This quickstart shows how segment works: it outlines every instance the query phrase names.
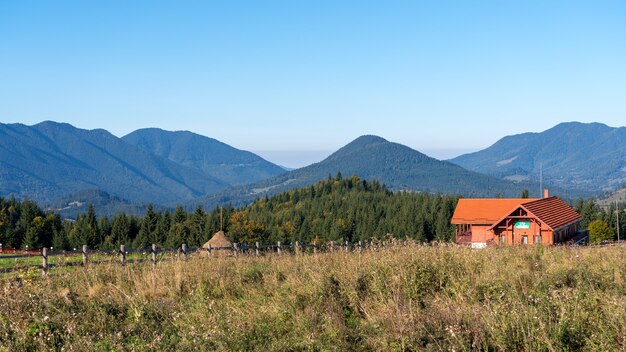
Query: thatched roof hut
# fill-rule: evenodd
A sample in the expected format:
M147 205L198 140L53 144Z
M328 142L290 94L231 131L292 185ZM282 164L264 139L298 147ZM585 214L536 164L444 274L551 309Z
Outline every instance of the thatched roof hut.
M212 248L233 248L233 243L226 237L224 232L223 231L219 231L212 235L214 236L201 247L205 248L209 248L209 244Z

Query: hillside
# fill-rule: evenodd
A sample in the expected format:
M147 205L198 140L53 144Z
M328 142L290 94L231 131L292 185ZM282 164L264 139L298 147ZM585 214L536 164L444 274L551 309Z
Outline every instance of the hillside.
M89 204L92 204L98 215L106 215L111 216L119 213L134 214L142 214L146 212L147 203L143 202L134 202L115 196L113 196L103 191L95 189L86 189L59 197L47 205L46 211L51 211L58 214L64 218L75 219L81 214L86 214ZM163 207L156 205L156 209L162 209Z
M353 176L348 178L336 178L322 181L310 186L292 190L267 198L263 198L241 209L230 216L227 232L232 239L240 243L254 244L256 241L292 243L296 241L303 243L338 241L368 241L373 238L383 239L389 234L402 238L411 238L420 242L437 241L452 241L454 237L454 229L450 222L457 200L456 196L443 196L412 192L392 193L376 181L369 182Z
M541 167L544 182L554 184L560 187L594 191L607 190L623 187L626 183L626 127L614 128L598 123L586 123L571 122L560 124L541 133L527 133L505 137L484 150L460 156L450 161L467 169L505 179L538 181Z
M0 196L15 196L21 199L32 199L51 209L58 209L63 215L73 217L83 209L77 205L91 202L98 205L98 214L112 214L122 211L141 211L149 203L172 205L210 194L229 186L246 184L282 174L285 170L249 152L236 149L216 140L189 132L170 132L157 129L141 129L119 139L103 129L91 130L80 129L68 124L47 121L31 126L20 124L0 124Z
M606 195L605 197L598 199L598 204L604 206L608 206L612 205L616 203L622 204L619 208L623 208L623 204L625 203L626 203L626 188L622 188L617 190Z
M86 189L97 189L131 201L163 203L183 200L214 192L229 185L199 171L143 151L123 141L104 130L89 130L79 129L67 124L57 123L48 121L32 126L17 124L0 124L0 195L14 195L20 198L29 198L45 203L66 195Z
M478 196L518 196L524 188L539 189L538 185L527 183L518 184L466 170L459 166L446 161L437 160L401 144L390 142L378 136L361 136L320 162L303 168L291 171L270 179L246 186L229 188L212 195L189 203L189 207L199 203L209 207L230 202L236 205L245 204L261 196L279 193L285 190L307 186L339 173L345 176L356 175L365 180L377 180L394 191L413 191L462 195L467 197Z
M276 176L285 172L283 168L265 160L257 155L247 151L239 150L217 140L186 131L178 131L172 132L154 128L148 128L135 131L123 137L122 140L152 154L191 168L196 169L229 185L242 185L251 183Z

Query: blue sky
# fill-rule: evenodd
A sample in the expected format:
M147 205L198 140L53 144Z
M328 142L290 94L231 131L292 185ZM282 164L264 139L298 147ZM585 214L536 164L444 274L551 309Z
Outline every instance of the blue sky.
M462 152L486 147L505 135L544 130L564 121L600 122L621 127L626 119L626 1L156 1L56 1L0 0L0 121L32 124L45 120L65 121L81 128L104 128L119 136L145 126L172 130L189 130L218 139L242 149L256 151L273 161L297 167L320 158L362 134L375 134L441 158Z

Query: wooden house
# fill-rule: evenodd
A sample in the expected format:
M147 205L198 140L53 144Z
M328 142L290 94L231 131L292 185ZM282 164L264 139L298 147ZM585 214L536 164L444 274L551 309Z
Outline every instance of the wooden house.
M541 244L550 245L568 241L578 233L580 222L583 218L577 212L559 198L549 196L546 189L544 198L522 199L524 198L506 199L460 199L455 210L451 223L455 225L456 233L456 242L460 244L469 244L474 248L483 248L491 244L514 245Z

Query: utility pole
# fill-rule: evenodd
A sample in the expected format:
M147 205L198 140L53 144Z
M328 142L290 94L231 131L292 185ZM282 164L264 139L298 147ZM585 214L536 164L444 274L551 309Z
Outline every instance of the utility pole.
M616 215L617 225L617 240L619 243L620 239L620 233L619 216L619 210L618 206L619 204L617 200L616 202L616 209L617 217Z
M540 189L539 198L543 198L543 191L542 174L542 163L540 163Z

